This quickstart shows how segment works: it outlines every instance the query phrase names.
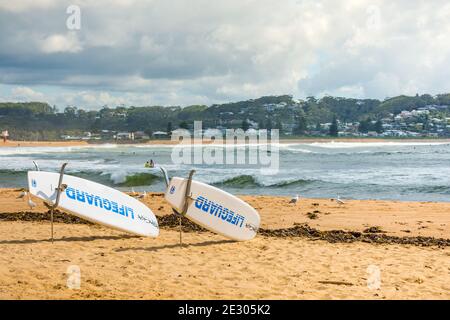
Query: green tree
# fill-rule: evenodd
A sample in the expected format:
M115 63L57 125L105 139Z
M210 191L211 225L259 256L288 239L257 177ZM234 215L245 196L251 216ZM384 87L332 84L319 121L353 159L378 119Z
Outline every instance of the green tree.
M270 117L267 119L266 126L265 130L266 128L268 132L269 131L272 129L272 121Z
M320 122L317 122L315 129L316 131L320 132L322 129Z
M64 109L64 113L67 118L72 119L76 118L77 112L77 107L69 106L68 106Z
M280 135L281 134L283 129L282 123L280 119L278 119L275 126L275 129L279 130Z
M297 120L297 124L295 128L294 133L298 135L304 135L307 129L307 122L305 117L301 115L302 116L299 116Z
M170 120L167 124L167 132L170 137L172 131L173 131L172 123Z
M249 130L250 125L249 124L247 120L243 120L242 123L241 127L243 131L245 131Z
M361 133L368 133L370 129L370 121L371 120L368 119L360 121L358 128L358 131Z
M383 132L383 128L381 120L377 120L377 121L374 126L374 130L379 134L381 134Z
M184 129L188 129L188 123L186 121L182 121L179 125L179 128Z
M333 119L332 123L329 129L329 135L332 136L337 137L338 135L338 124L336 116L334 116Z

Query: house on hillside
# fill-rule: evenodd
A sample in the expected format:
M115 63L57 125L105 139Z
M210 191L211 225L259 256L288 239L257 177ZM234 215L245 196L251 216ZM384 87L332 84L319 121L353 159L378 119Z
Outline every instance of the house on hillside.
M115 137L117 141L118 140L131 140L132 138L132 134L129 132L118 132Z
M169 136L167 132L161 131L155 131L157 132L153 132L152 137L156 139L161 139L168 138L168 136Z
M2 138L4 143L6 143L7 140L9 136L8 130L5 130L1 132L1 138Z
M135 132L134 133L134 139L137 140L143 140L151 138L143 131L137 131Z

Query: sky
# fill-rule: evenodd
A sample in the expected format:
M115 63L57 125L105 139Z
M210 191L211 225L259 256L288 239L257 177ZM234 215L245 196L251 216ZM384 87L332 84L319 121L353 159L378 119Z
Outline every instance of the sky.
M136 106L210 104L243 100L268 95L292 94L295 98L329 95L359 98L384 98L397 95L434 94L450 92L450 2L446 0L421 1L417 0L341 0L188 0L98 0L94 1L78 0L0 0L0 101L45 101L60 108L71 105L95 110L103 106L132 105Z

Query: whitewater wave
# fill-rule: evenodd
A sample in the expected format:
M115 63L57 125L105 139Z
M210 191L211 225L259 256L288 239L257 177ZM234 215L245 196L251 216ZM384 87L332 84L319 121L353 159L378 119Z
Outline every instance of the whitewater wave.
M52 153L69 153L73 151L75 147L3 147L1 148L0 149L0 156L23 155L45 154Z
M288 151L294 153L317 153L315 152L314 151L302 148L293 148L287 147L289 148L281 148L282 151Z
M382 142L374 142L370 141L366 142L337 142L332 141L328 142L316 142L308 144L309 146L332 149L347 148L373 147L406 146L431 146L446 145L450 145L450 142L427 142L423 141L423 142L418 141L410 142L394 142L390 141Z

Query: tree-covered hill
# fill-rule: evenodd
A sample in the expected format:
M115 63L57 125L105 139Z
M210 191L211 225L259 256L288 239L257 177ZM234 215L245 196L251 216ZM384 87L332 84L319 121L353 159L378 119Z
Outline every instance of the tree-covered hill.
M81 107L70 106L59 112L56 108L44 102L12 103L0 103L0 130L9 130L11 137L18 139L59 139L62 134L89 132L98 132L102 130L123 131L144 131L148 134L157 131L164 131L181 127L186 128L191 128L195 120L202 120L204 128L213 127L231 128L253 126L268 128L278 128L283 131L286 127L298 127L297 131L302 132L301 127L314 126L320 123L331 123L335 117L342 122L357 122L370 120L377 120L390 115L395 115L404 110L411 110L431 105L442 106L450 106L450 94L442 94L434 96L425 94L413 96L399 96L386 99L382 101L375 99L360 99L326 96L322 98L309 97L304 100L295 100L291 95L269 96L243 101L208 106L204 105L194 105L183 108L176 106L167 107L161 106L133 107L104 107L97 111L85 110ZM450 113L449 108L440 108L443 113Z

